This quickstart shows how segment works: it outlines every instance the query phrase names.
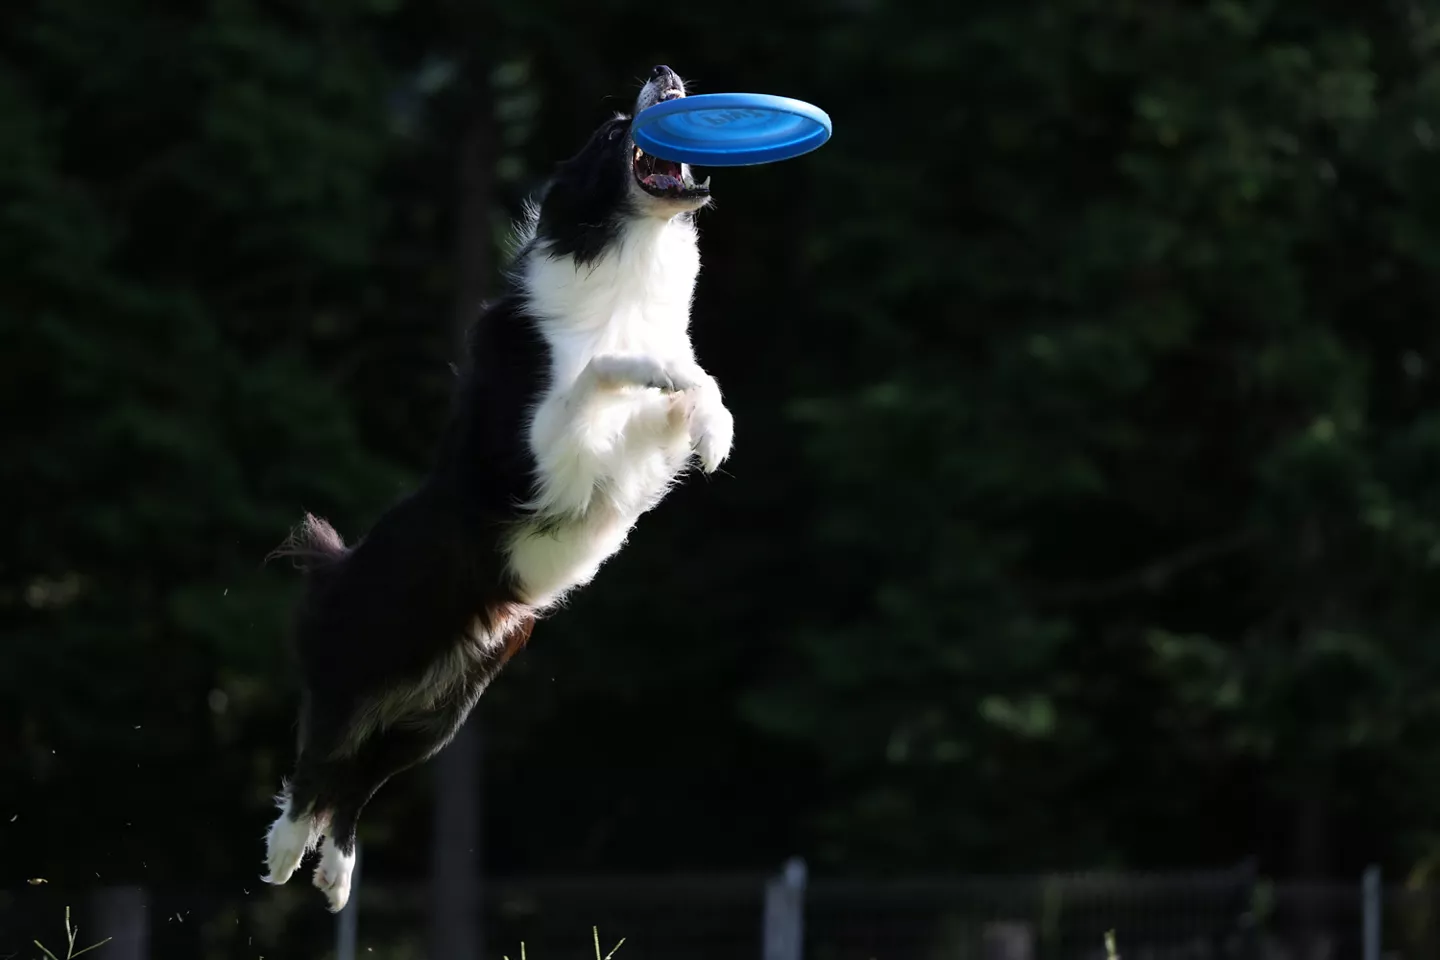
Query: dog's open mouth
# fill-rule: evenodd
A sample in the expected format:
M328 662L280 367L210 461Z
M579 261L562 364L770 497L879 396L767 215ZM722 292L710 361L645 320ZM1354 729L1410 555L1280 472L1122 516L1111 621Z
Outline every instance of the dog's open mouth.
M709 195L709 177L697 184L681 162L667 160L644 153L637 145L633 149L632 168L636 182L647 192L656 197L683 199L702 197ZM656 103L661 103L685 97L683 89L671 88L660 94Z
M634 147L632 166L635 179L642 189L656 197L685 199L706 196L709 192L709 176L701 183L696 183L681 163L660 158L645 153L638 147Z

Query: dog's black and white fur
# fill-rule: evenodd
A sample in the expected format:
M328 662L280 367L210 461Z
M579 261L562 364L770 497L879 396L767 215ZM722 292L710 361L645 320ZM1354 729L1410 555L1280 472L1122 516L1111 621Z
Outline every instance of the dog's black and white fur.
M327 522L308 516L278 553L297 557L308 578L295 629L304 685L296 766L277 799L282 811L267 837L268 882L286 883L311 848L321 850L313 880L337 912L348 900L358 818L364 805L390 776L430 758L450 740L490 680L529 637L535 618L593 577L604 561L618 551L641 514L655 506L695 457L710 473L729 455L734 425L715 380L698 366L688 334L689 312L699 265L694 213L709 202L708 182L696 185L687 167L642 154L630 139L630 116L618 115L600 126L578 154L561 165L524 227L506 291L473 325L452 415L436 464L418 489L382 516L366 538L348 549ZM667 67L659 66L640 92L634 111L684 94L684 83Z

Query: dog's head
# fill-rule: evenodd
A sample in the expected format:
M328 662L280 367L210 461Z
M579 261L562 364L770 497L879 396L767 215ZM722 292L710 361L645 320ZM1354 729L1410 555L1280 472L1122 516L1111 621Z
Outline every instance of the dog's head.
M627 158L632 192L638 198L641 207L663 215L697 209L709 202L709 177L697 184L688 164L666 160L646 154L635 144L629 134L630 122L627 118L624 133L621 137L628 145ZM642 88L634 107L633 116L656 104L686 97L684 81L667 66L658 64L652 70L650 79Z
M631 114L620 114L602 124L577 154L561 164L540 202L540 233L553 236L578 228L617 223L628 217L652 217L668 219L695 211L710 201L709 178L697 184L688 165L647 155L636 146L630 134L633 116L654 104L686 96L684 82L667 65L656 66L637 97Z

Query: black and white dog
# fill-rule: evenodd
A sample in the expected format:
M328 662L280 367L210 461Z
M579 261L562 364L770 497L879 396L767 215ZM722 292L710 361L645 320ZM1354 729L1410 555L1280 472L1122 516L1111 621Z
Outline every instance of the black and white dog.
M450 740L488 683L528 638L536 618L590 578L623 544L639 516L656 505L696 456L706 473L715 471L730 452L734 424L715 380L698 365L687 330L699 259L694 213L709 202L708 182L695 183L687 166L646 155L630 139L630 116L618 115L600 126L577 155L563 163L528 217L506 290L473 324L448 428L435 465L417 490L384 514L364 539L348 549L329 523L309 515L276 554L293 556L308 573L295 633L304 686L296 766L277 799L282 812L267 834L268 882L285 883L310 849L321 849L313 880L336 912L348 901L358 819L365 804L393 774L429 759ZM635 112L686 93L681 79L666 66L657 66L635 102Z

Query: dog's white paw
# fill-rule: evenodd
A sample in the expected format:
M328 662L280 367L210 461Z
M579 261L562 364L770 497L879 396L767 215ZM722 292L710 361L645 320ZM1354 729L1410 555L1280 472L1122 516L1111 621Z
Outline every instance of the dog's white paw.
M732 413L717 399L697 404L691 419L695 450L699 455L703 469L707 474L715 472L728 457L733 444L734 424Z
M265 882L278 885L286 882L299 866L305 855L316 843L315 819L310 812L292 820L290 816L290 803L287 798L282 807L280 815L271 826L267 836L267 859L268 875L262 878Z
M348 901L351 889L351 879L355 861L354 854L347 855L341 852L333 839L327 836L322 842L320 860L315 869L313 876L313 885L326 895L330 912L335 913L343 909Z

